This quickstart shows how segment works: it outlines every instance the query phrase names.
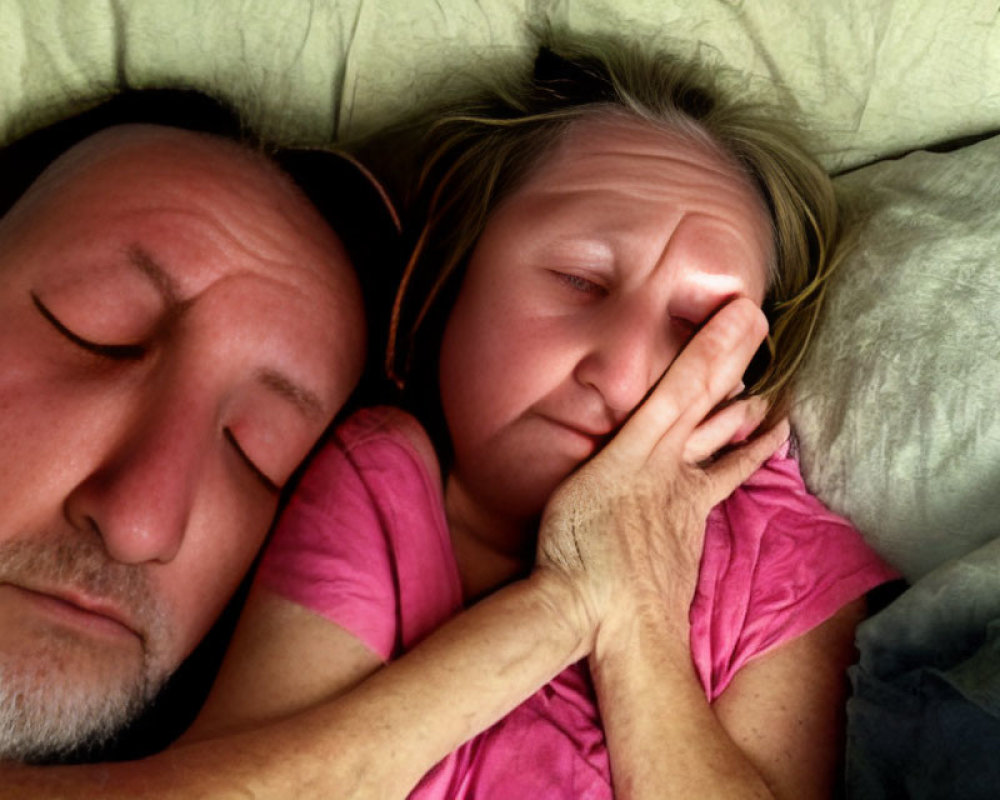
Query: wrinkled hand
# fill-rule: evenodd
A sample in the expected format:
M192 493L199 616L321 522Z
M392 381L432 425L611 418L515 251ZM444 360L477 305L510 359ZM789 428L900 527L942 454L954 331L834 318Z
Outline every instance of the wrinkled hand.
M733 391L766 333L767 321L757 305L746 299L736 299L717 312L692 339L637 410L605 449L557 488L544 511L540 530L536 569L555 571L571 583L593 637L600 630L628 624L638 615L653 614L687 641L689 608L695 589L708 512L744 481L788 438L787 423L716 455L720 449L759 425L766 413L766 403L758 399L741 400L712 413Z

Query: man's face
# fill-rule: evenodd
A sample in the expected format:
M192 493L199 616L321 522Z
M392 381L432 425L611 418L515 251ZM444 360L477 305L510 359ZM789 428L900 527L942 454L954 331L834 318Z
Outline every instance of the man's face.
M0 222L0 759L41 757L118 727L148 699L208 630L263 542L282 486L345 400L360 373L364 331L360 293L341 243L287 178L257 157L220 138L152 126L124 126L95 135L60 158Z

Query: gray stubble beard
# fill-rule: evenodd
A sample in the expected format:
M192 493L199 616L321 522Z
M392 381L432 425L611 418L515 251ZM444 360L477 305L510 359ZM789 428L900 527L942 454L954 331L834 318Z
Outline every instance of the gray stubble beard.
M163 680L152 680L145 669L112 685L104 685L99 681L81 681L68 660L54 663L0 663L0 760L34 763L57 760L83 748L98 747L108 742L146 707L158 691Z
M166 622L140 568L111 561L98 541L73 534L61 537L34 537L0 543L0 583L24 584L27 579L83 588L96 595L114 598L133 612L144 627L141 654L132 657L135 663L124 669L100 644L70 630L46 629L27 652L4 652L0 643L0 760L36 762L56 760L76 750L103 745L146 708L172 671L157 651L165 640Z

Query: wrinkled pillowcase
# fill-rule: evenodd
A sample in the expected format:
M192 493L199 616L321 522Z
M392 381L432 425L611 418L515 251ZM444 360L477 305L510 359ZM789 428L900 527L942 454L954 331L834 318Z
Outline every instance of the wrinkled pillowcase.
M843 204L858 215L860 237L856 248L833 279L815 342L798 384L793 421L801 441L803 470L808 486L833 508L853 520L872 545L911 581L943 563L975 549L1000 531L1000 257L1000 136L948 153L917 152L895 161L880 162L836 179Z

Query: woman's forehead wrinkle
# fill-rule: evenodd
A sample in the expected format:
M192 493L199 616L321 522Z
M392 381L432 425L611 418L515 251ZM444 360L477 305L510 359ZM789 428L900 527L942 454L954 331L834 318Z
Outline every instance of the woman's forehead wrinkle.
M742 169L726 153L682 131L665 130L639 120L606 118L582 120L566 131L551 156L522 187L522 199L534 198L541 203L553 202L552 212L578 219L586 228L588 241L600 241L617 253L642 243L657 248L656 266L674 263L667 256L675 242L684 248L685 258L694 258L705 278L702 285L716 293L757 297L767 291L774 251L770 217L756 187ZM753 264L762 261L759 279ZM661 229L663 238L653 233Z

